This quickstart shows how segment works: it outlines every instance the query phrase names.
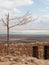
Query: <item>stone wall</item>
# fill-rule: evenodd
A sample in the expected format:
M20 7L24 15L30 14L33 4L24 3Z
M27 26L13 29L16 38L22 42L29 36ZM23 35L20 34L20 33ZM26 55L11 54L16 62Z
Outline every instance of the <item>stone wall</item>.
M13 55L16 56L34 56L40 59L44 59L44 50L45 52L44 48L45 46L49 46L49 43L45 43L41 42L43 43L39 42L35 42L37 43L29 43L25 44L27 43L22 44L24 43L20 44L16 44L12 43L14 44L9 44L8 53ZM0 55L6 55L7 51L7 45L5 44L0 44ZM33 54L34 49L33 51L33 47L37 47L39 49L36 49L34 53ZM36 55L32 55L35 53L36 54L38 54L38 56ZM49 53L49 48L47 50ZM37 52L38 53L36 53L36 52ZM48 55L49 55L49 54L48 53Z
M8 52L13 55L16 56L14 55L21 56L32 56L32 44L9 44ZM7 48L5 44L3 45L4 44L0 44L0 55L5 55L7 51Z
M10 48L9 52L13 55L19 55L17 56L21 55L20 56L26 55L24 56L32 56L32 44L13 44L8 47L10 47L9 50Z

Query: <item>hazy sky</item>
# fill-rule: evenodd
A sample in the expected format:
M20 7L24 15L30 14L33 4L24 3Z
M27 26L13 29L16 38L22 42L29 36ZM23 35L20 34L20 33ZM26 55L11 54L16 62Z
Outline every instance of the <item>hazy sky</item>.
M20 27L12 28L15 29L33 29L31 30L36 29L41 29L39 30L43 29L47 30L48 29L49 31L49 0L0 0L0 17L1 19L4 15L5 17L5 13L6 15L9 11L10 15L10 16L14 17L15 16L21 16L25 14L28 10L31 12L33 18L37 18L35 17L39 18L37 20L33 22L33 21L27 24ZM4 25L1 21L0 23L0 29L5 29L7 27L4 28L3 24ZM12 21L11 24L12 25L17 22Z

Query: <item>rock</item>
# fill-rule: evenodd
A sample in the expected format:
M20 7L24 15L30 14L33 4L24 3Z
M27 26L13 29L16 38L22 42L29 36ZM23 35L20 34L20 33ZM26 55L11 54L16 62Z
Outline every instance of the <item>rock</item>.
M4 57L1 56L0 58L0 62L4 62L4 60L5 62Z
M13 58L13 61L20 62L21 62L21 59L19 58Z
M14 60L11 56L11 58L9 58L9 61L13 61Z
M28 64L28 62L25 62L25 64Z

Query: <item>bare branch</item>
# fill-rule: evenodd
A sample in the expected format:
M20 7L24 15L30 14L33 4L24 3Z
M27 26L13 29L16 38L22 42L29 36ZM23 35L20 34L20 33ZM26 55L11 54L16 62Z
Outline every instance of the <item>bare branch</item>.
M18 23L21 24L28 21L30 18L32 21L31 17L33 16L30 15L28 16L27 16L21 19L17 19L21 22Z
M28 15L28 18L26 17L21 20L21 22L19 19L20 22L16 24L9 27L10 28L17 26L23 25L31 21L32 20L30 15L29 17Z
M6 27L7 25L2 18L1 20L4 24Z
M26 14L21 17L18 17L18 19L22 19L30 15L29 10Z
M9 21L17 19L22 19L27 16L29 15L29 10L25 15L21 17L17 17L17 16L13 18L9 19Z
M13 25L8 28L10 28L21 25L19 23L14 25Z
M14 17L14 18L9 19L9 21L13 20L18 19L18 17Z

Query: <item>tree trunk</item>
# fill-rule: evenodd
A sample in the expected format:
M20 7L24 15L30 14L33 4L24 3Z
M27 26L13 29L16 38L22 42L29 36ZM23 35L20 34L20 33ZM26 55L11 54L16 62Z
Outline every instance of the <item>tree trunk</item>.
M8 14L7 21L7 49L6 47L7 51L7 54L9 54L9 16Z

